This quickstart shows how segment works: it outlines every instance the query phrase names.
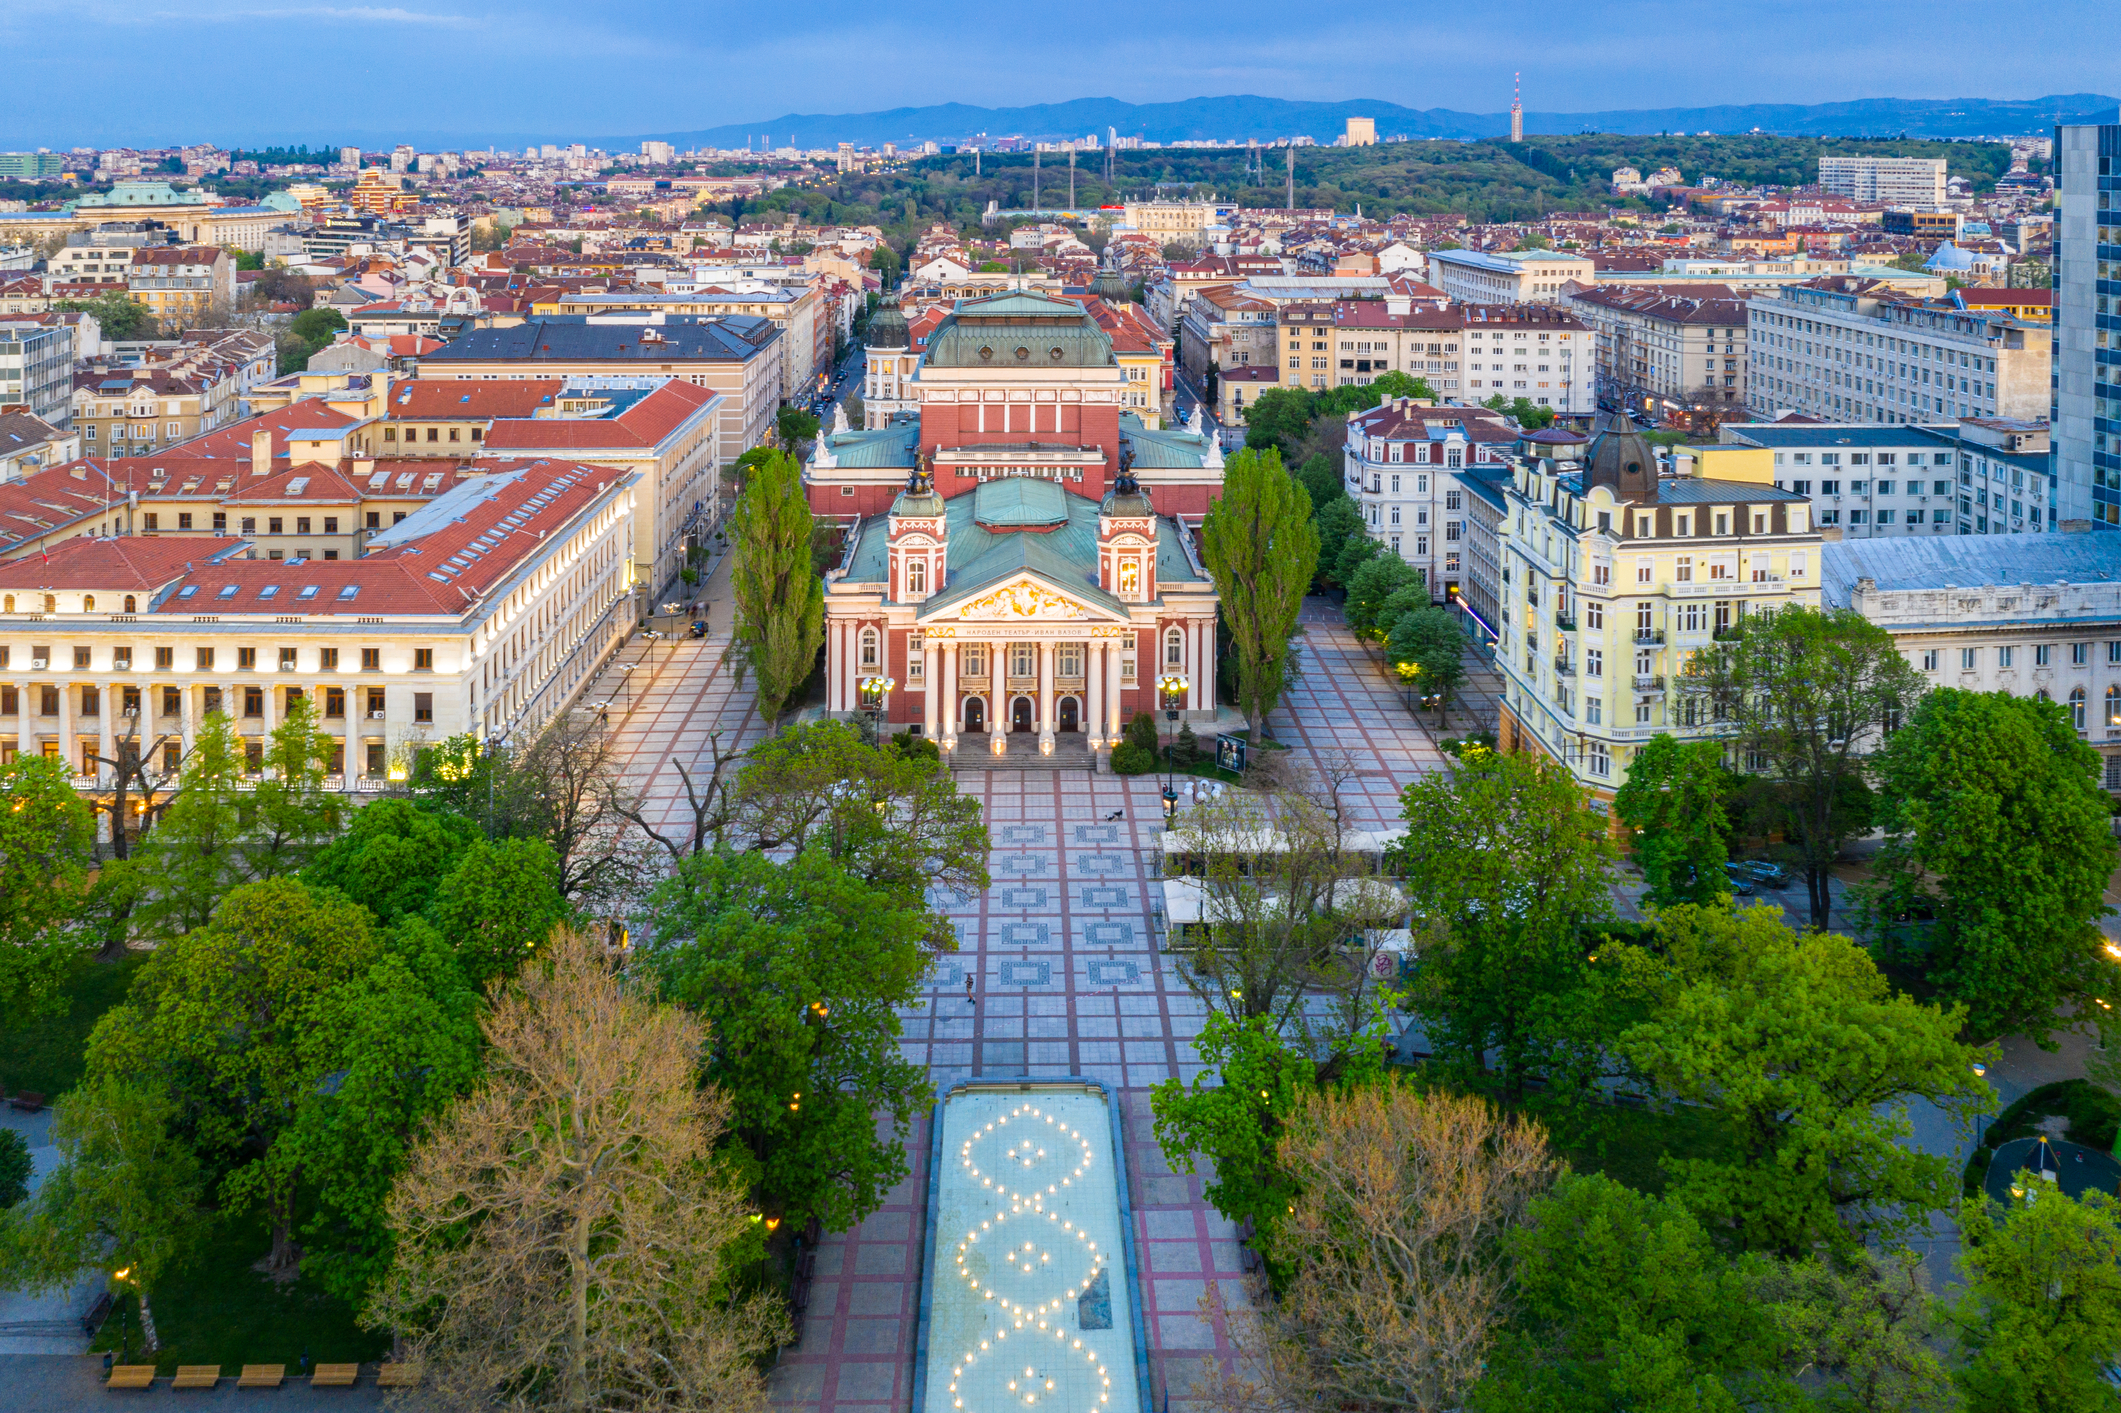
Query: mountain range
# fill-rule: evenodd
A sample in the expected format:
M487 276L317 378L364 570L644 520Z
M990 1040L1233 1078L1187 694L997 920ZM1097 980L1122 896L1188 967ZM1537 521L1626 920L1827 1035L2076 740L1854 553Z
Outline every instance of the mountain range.
M1508 134L1509 114L1410 108L1376 99L1325 103L1235 95L1145 105L1098 97L1006 109L947 104L854 114L793 114L712 128L595 139L606 150L629 150L644 140L667 140L683 148L761 145L812 148L846 142L868 146L962 141L982 134L1050 140L1109 134L1164 143L1193 139L1259 140L1306 136L1324 145L1340 135L1349 116L1373 118L1380 138L1480 139ZM1823 136L1965 138L2042 133L2056 123L2114 122L2121 100L2104 94L2069 94L2027 100L1874 98L1815 105L1760 104L1566 113L1527 111L1527 134L1711 132Z

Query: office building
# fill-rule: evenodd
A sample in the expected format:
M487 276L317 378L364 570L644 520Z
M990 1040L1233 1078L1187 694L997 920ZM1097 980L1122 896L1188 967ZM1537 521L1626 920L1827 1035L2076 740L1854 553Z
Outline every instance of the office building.
M1970 418L1963 422L1934 424L1831 424L1796 420L1768 423L1726 423L1718 430L1724 444L1763 448L1772 453L1775 485L1811 498L1815 524L1848 540L1945 535L2039 534L2061 528L2046 423Z
M1658 420L1683 412L1698 412L1711 419L1741 413L1745 401L1741 386L1748 348L1748 301L1719 286L1682 291L1646 286L1597 288L1578 291L1566 299L1566 307L1590 327L1595 337L1595 389L1598 406Z
M1597 280L1594 262L1586 255L1561 251L1484 252L1464 250L1430 251L1428 256L1428 283L1451 299L1467 303L1559 302L1571 284L1592 285Z
M1945 204L1947 193L1946 160L1938 158L1823 156L1819 158L1819 184L1823 194L1859 201L1936 207Z
M2121 292L2121 283L2112 278L2121 256L2121 124L2061 126L2056 131L2058 217L2054 242L2051 424L2061 512L2064 521L2083 520L2097 527L2121 527Z

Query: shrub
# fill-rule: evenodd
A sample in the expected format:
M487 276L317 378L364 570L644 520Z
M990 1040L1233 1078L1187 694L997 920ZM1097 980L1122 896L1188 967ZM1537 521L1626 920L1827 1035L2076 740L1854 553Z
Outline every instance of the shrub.
M1160 745L1155 717L1147 711L1140 711L1129 721L1125 734L1128 743L1138 747L1153 758L1158 752Z
M13 1207L27 1196L29 1180L33 1173L33 1163L26 1140L21 1133L13 1130L0 1130L0 1208Z
M1139 775L1153 772L1156 765L1154 754L1131 740L1127 740L1114 747L1111 753L1111 768L1116 775Z
M908 731L894 734L891 739L899 755L906 757L926 758L932 760L940 760L940 748L934 740L923 736L917 736Z
M1180 727L1173 749L1173 762L1181 766L1190 766L1200 761L1204 754L1197 736L1189 723Z

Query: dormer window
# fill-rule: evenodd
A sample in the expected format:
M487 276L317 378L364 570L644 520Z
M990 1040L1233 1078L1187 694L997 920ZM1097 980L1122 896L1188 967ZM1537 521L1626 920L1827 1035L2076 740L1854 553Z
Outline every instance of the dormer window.
M908 558L905 564L905 595L908 599L927 595L927 560L922 557Z
M1131 599L1140 593L1141 585L1140 563L1138 559L1130 557L1119 561L1118 570L1118 592L1122 597Z

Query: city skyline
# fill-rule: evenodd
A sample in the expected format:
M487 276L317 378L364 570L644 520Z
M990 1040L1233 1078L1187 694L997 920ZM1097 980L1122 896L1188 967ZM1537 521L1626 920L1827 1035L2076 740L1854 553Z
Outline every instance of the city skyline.
M1256 93L1305 102L1367 99L1480 114L1504 112L1518 71L1529 112L1609 112L1665 106L1839 102L1876 95L2031 97L2104 88L2114 56L2095 6L2070 0L2019 18L2011 46L1980 48L1935 8L1896 3L1829 48L1787 42L1838 25L1846 12L1816 2L1733 18L1709 32L1690 27L1683 56L1670 47L1683 13L1666 2L1577 7L1544 23L1474 17L1421 4L1384 32L1368 20L1321 24L1291 36L1280 12L1240 3L1210 40L1187 10L1101 4L1070 11L1079 42L1029 42L1022 26L962 15L939 45L932 14L903 19L833 2L809 11L803 29L732 34L711 15L679 16L631 3L601 8L590 25L577 10L537 5L490 13L467 4L339 5L224 3L158 11L31 0L0 17L0 36L36 70L93 72L96 84L55 87L51 101L0 116L0 144L46 146L432 137L460 142L614 137L772 121L776 114L827 109L853 113L945 102L992 105L1107 95L1128 102L1170 102L1191 94ZM280 89L302 97L261 109L245 81L294 63L322 81Z

